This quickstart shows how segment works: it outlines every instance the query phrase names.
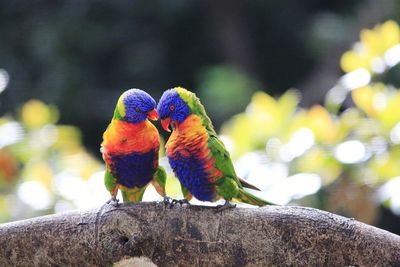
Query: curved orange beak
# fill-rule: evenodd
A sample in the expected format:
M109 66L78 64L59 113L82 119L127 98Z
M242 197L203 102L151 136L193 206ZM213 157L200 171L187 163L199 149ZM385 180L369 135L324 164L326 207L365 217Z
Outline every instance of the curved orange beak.
M151 120L155 121L158 120L158 114L156 110L154 109L152 110L151 111L147 113L147 117Z
M164 130L168 132L172 132L171 131L169 128L169 127L171 120L170 118L166 118L166 119L161 120L161 124Z

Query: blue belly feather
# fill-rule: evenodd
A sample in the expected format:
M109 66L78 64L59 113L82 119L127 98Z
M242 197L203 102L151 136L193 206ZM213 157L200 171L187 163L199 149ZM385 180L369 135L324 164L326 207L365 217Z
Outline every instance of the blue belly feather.
M150 152L142 154L135 152L130 154L124 155L112 155L112 161L111 170L113 174L117 179L118 183L129 188L135 188L133 187L141 188L147 185L153 178L155 171L154 162L157 156L155 150L148 151Z
M180 182L193 196L199 200L204 201L213 201L215 194L214 185L208 181L208 173L205 171L203 161L199 159L192 157L186 157L178 153L172 157L168 157L170 165Z

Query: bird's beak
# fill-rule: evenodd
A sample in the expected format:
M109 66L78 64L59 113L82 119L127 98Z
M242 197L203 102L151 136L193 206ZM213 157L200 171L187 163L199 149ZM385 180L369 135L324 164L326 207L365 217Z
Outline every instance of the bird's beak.
M155 121L158 120L158 116L159 118L157 111L155 109L151 110L151 111L147 113L147 117L151 120Z
M161 120L161 124L164 130L168 132L172 132L171 131L169 128L169 127L171 120L170 118L166 118L166 119Z

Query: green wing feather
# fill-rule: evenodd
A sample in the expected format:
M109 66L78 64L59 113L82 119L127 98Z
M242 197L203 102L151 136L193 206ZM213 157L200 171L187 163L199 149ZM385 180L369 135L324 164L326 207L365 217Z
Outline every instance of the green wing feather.
M241 189L242 185L237 176L231 159L229 153L226 149L223 143L219 139L216 135L212 134L210 134L208 142L213 158L214 158L216 167L227 177L230 177L235 180L235 181Z

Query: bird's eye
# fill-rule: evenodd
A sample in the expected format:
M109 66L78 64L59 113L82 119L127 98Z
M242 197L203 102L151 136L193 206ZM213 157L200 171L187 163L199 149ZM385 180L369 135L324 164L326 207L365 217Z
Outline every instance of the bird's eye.
M169 108L170 111L174 111L175 107L174 105L170 105Z
M140 108L136 107L135 108L136 113L137 112L141 112Z

